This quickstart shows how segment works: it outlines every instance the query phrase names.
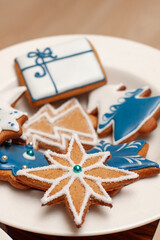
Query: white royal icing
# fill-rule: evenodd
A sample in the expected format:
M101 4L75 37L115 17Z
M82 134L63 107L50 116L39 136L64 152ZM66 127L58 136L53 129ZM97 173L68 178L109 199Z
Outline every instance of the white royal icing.
M78 135L73 136L69 145L68 152L65 154L58 154L49 150L45 152L45 155L50 162L52 164L48 166L29 169L19 170L16 174L20 176L25 176L34 180L38 180L44 182L52 184L50 188L46 192L41 200L43 204L46 204L57 198L62 196L66 196L70 208L73 214L75 223L79 226L82 222L82 218L87 204L91 197L97 199L101 202L111 205L112 204L112 200L108 194L102 186L102 183L108 183L117 182L130 179L134 179L138 177L138 174L124 170L120 170L116 168L110 167L105 166L104 163L109 156L111 152L103 152L92 154L86 154L77 136ZM99 157L99 161L86 167L82 167L82 171L80 173L76 173L72 170L75 165L71 158L71 152L73 148L74 141L78 144L79 148L83 155L81 160L79 164L81 167L89 158ZM69 190L71 186L75 179L79 179L80 182L85 189L85 196L79 212L79 214L76 210ZM100 168L112 170L127 174L125 176L110 178L103 179L92 175L85 174L85 172L96 168ZM46 170L49 169L61 169L66 172L61 176L56 179L49 179L45 178L32 174L32 171ZM50 194L59 182L67 178L71 180L66 184L64 188L55 194L50 196ZM96 183L103 194L101 195L93 191L93 189L86 183L84 179L90 179ZM61 164L54 159L54 156L65 159L70 165L70 167Z
M35 156L31 156L29 155L25 152L24 151L23 156L24 158L30 160L35 160Z
M124 96L124 91L118 91L120 88L124 86L124 85L120 83L121 84L116 85L112 85L108 84L97 89L93 91L89 94L89 99L87 111L88 113L92 113L95 109L98 109L98 119L100 123L105 112L110 112L110 106L115 104L117 103L117 99Z
M93 112L96 108L98 111L98 125L97 132L100 134L112 125L115 136L113 138L113 142L114 144L118 144L122 142L124 140L135 134L151 116L155 115L154 114L160 106L160 96L154 97L149 99L140 97L145 91L149 90L149 87L145 87L137 89L131 90L126 90L118 91L123 85L124 87L123 83L118 85L106 85L102 87L91 92L89 96L88 110L88 114L89 113ZM105 120L105 114L114 114L119 111L117 106L122 106L123 103L133 95L131 94L135 92L133 91L138 91L138 89L140 93L135 95L134 99L141 99L141 104L139 101L139 103L141 107L141 113L143 110L146 115L146 117L140 116L142 117L138 117L139 112L136 113L137 105L134 105L133 111L132 112L133 114L137 114L137 120L131 120L135 122L133 124L133 127L135 123L135 128L131 129L129 133L129 129L126 135L117 140L115 138L117 132L115 130L115 121L113 118L107 125L107 116ZM148 99L152 101L155 101L155 109L150 111L150 107L148 102L148 109L149 114L147 114L146 108L143 109L143 100L145 104L146 99L149 103ZM126 118L128 113L126 111L126 115L116 120L122 122ZM121 126L121 128L125 127L125 131L127 129L127 125L125 126ZM99 128L100 125L104 127ZM128 103L128 106L130 106L130 103ZM118 130L122 131L122 128ZM105 122L106 120L106 124L105 126ZM128 130L130 127L129 125ZM152 104L151 107L152 109Z
M19 131L19 125L17 121L16 120L20 118L20 117L24 115L25 114L21 112L13 109L14 110L8 111L4 109L0 108L0 133L3 130L9 130L17 132Z
M65 150L66 148L66 144L71 138L72 134L77 134L80 139L81 143L87 145L95 145L97 142L97 136L92 124L91 119L90 121L89 117L80 104L75 98L72 98L72 99L68 101L61 105L58 109L54 109L53 105L47 104L40 108L40 110L27 121L24 125L24 130L25 134L28 138L32 137L33 146L36 147L38 141L51 146L55 146L61 148L59 149ZM67 115L69 115L74 109L79 109L79 110L85 119L88 126L89 133L84 132L80 132L67 128L56 126L55 121L60 120ZM53 127L54 134L50 134L42 131L31 128L32 124L37 122L44 117L46 118L46 119ZM48 107L49 109L54 116L52 117L45 111ZM74 105L70 107L71 108L66 109L68 106L72 104ZM70 120L74 121L74 118ZM58 132L61 131L61 133Z
M10 106L14 103L15 103L26 90L26 87L17 87L12 89L6 90L7 89L0 90L0 132L3 130L9 130L17 132L19 131L19 125L17 121L17 119L18 119L24 115L27 115L27 113L24 113L15 109Z
M75 40L43 49L28 53L30 57L26 54L17 58L16 60L22 72L25 81L28 88L33 101L35 101L49 97L68 91L88 85L93 84L97 82L105 80L105 76L94 52L88 40L84 38L80 38ZM40 74L42 76L37 77L36 73ZM40 56L40 51L41 53L42 59Z

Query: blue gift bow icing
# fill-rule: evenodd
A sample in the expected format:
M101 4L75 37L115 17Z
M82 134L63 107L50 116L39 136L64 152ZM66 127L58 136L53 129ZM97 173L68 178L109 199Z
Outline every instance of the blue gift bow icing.
M26 67L20 70L22 71L22 72L30 68L37 66L41 67L43 71L43 73L41 74L37 72L35 73L35 77L40 78L40 77L44 77L46 74L46 70L50 77L50 78L52 81L55 88L56 93L58 93L58 90L54 81L47 67L47 63L68 58L83 54L91 52L93 52L93 49L92 49L85 51L84 51L70 55L63 57L58 58L57 55L53 56L52 55L52 50L48 47L41 52L40 51L38 48L36 52L29 52L27 55L27 57L32 58L32 57L36 57L35 61L35 65L33 65ZM50 60L44 61L45 58L51 58ZM40 60L41 58L42 62L40 64ZM103 78L102 80L104 80Z
M35 61L36 65L40 67L44 71L41 74L38 72L35 73L35 77L38 78L44 77L46 74L47 72L49 76L53 83L56 93L58 93L58 91L55 83L47 67L46 63L45 58L50 58L54 60L57 58L57 55L53 56L52 50L48 47L49 48L45 48L41 53L39 49L38 49L34 52L29 52L27 55L27 57L32 58L36 58Z

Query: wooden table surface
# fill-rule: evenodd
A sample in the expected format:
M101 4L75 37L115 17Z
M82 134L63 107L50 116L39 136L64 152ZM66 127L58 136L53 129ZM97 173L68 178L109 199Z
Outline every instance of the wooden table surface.
M0 0L0 49L24 41L41 37L65 34L76 34L80 33L85 34L96 34L107 35L129 39L150 45L156 48L160 49L160 0L79 0L15 0ZM120 233L103 236L89 237L84 239L96 240L109 239L126 240L124 239L143 240L151 239L155 231L158 221L152 223L145 226L128 231ZM23 231L9 227L7 227L9 235L15 240L20 239L33 240L44 239L42 240L61 239L68 239L70 238L44 236Z
M156 221L152 223L135 229L119 233L106 235L101 236L83 237L72 237L74 238L66 237L47 236L31 233L25 232L20 230L9 227L8 230L8 234L15 240L22 240L20 239L27 240L67 240L71 239L76 240L118 240L151 240L154 234L158 221Z

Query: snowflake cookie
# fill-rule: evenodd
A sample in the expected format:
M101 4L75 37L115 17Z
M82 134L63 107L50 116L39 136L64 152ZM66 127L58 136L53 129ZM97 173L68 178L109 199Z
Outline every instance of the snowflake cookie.
M44 154L34 149L31 143L26 145L14 145L11 140L0 145L0 180L3 181L7 181L13 186L19 189L25 189L29 187L24 184L19 183L16 179L16 174L18 170L23 169L44 166L48 166L49 164L44 155Z
M151 91L148 87L139 88L135 90L124 90L125 87L121 84L119 85L107 85L91 92L89 97L88 112L90 113L94 113L98 110L98 126L97 131L99 136L102 137L109 134L113 129L113 143L118 144L131 141L135 139L139 134L148 134L157 127L157 123L156 119L160 116L160 96L150 97L146 97L150 95Z
M65 202L67 209L71 215L77 227L81 226L88 211L89 206L92 204L97 204L112 207L112 201L107 192L112 190L121 188L125 185L133 182L138 179L138 174L124 170L120 170L116 168L105 166L104 164L110 155L110 152L101 152L93 154L87 154L81 144L76 134L71 140L66 154L58 154L49 150L44 153L51 166L29 169L19 170L17 173L17 179L23 183L27 184L32 187L46 191L42 200L42 205L51 205L63 202Z
M27 121L23 128L24 133L28 140L33 142L34 147L38 147L46 149L50 149L57 152L65 152L68 146L68 144L71 138L72 134L77 134L81 142L86 149L89 149L97 143L97 135L93 126L97 124L97 119L92 116L90 117L85 111L78 101L74 98L66 102L56 109L51 105L47 104L40 108L40 110Z
M109 151L111 153L111 157L107 160L105 164L106 166L115 167L121 169L130 170L135 172L139 174L140 179L153 176L158 174L160 171L159 165L155 162L146 159L146 155L148 150L149 145L147 144L145 140L143 140L135 141L118 145L113 145L103 140L90 150L86 153L90 154Z

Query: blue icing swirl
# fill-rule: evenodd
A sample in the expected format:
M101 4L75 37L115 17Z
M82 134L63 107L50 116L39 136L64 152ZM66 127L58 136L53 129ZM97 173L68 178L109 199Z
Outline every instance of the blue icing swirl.
M23 166L27 166L29 168L33 168L37 167L48 166L49 164L47 160L45 159L44 154L34 149L33 148L32 146L28 145L22 146L24 145L16 145L9 143L4 143L1 145L0 146L0 170L12 170L13 175L16 176L17 171L22 169ZM25 156L24 154L25 152L27 157L27 151L31 150L32 149L33 149L34 155L34 160L30 158L30 156L27 158L23 157ZM6 162L2 161L1 160L4 157L2 156L7 156L7 160Z
M98 145L97 145L93 148L86 153L91 154L101 152L110 151L111 155L111 158L107 160L105 164L106 166L115 167L120 169L131 170L136 170L145 168L150 167L155 167L159 168L159 165L155 162L148 160L137 154L142 147L146 144L146 141L145 140L135 141L128 143L117 145L113 145L102 140L103 141L100 141Z
M146 119L151 115L154 113L155 109L157 109L160 104L160 96L143 98L137 97L144 91L142 90L144 89L140 88L132 92L129 92L125 93L125 98L119 98L118 100L119 104L110 106L110 113L105 113L102 118L102 122L100 123L99 124L98 128L101 129L105 129L110 124L113 119L114 123L114 137L115 141L118 141L126 137L137 129L144 121Z

